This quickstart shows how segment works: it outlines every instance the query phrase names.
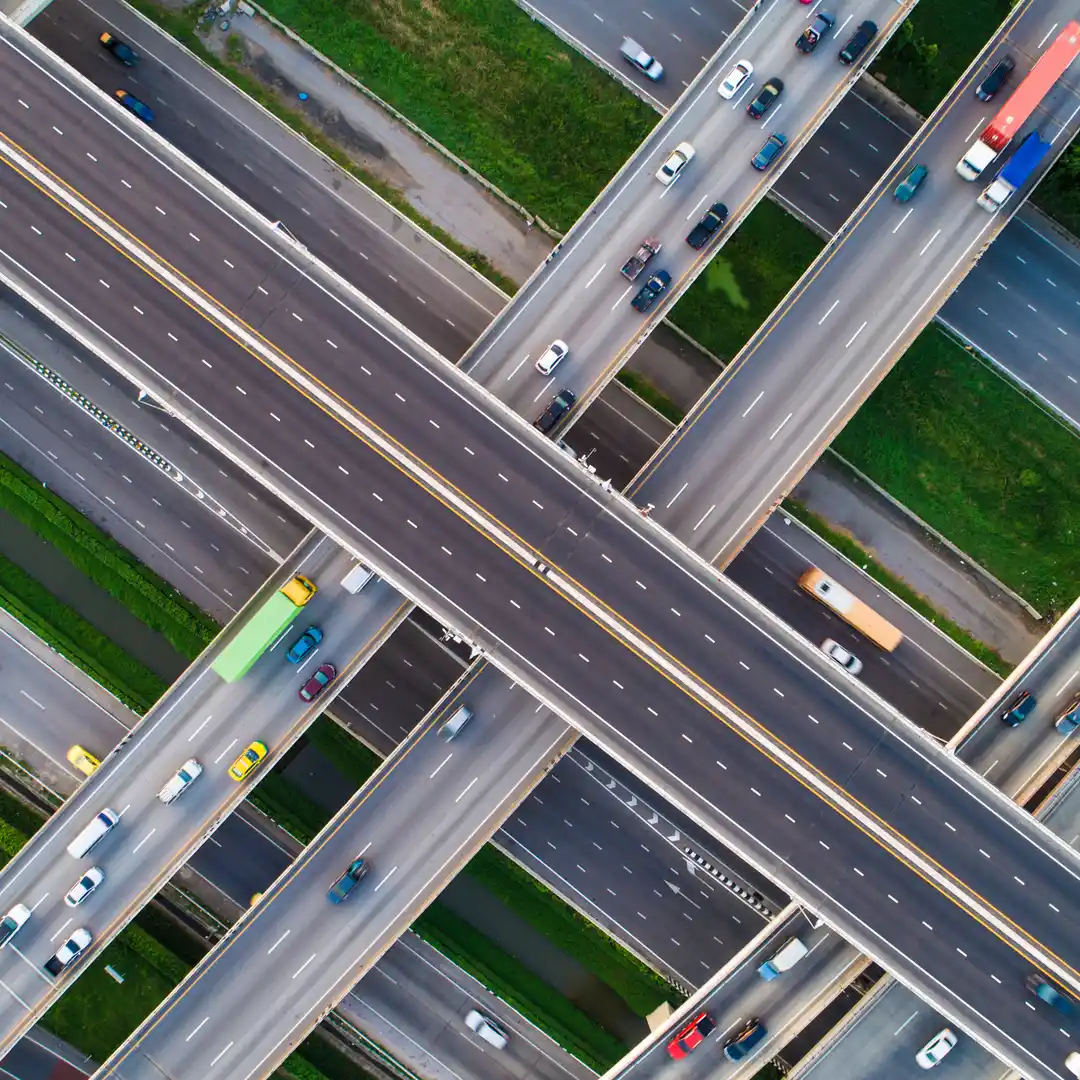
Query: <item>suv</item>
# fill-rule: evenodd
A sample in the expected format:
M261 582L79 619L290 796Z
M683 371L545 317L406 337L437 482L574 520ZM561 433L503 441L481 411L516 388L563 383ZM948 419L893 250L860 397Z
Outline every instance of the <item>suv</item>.
M1011 727L1016 727L1031 713L1036 704L1035 696L1029 691L1025 690L1016 695L1008 706L1000 715L1002 722Z
M985 102L990 101L1008 80L1015 66L1015 62L1010 56L1004 56L975 90L975 94L978 99Z
M330 888L327 894L329 900L334 903L339 903L343 901L367 874L369 867L368 863L362 858L358 858L351 863L344 873Z
M726 222L728 215L728 209L721 201L712 205L687 236L686 241L694 250L699 250L705 246Z
M866 20L861 24L839 53L839 59L844 64L849 65L859 58L877 34L878 30L877 24L870 20Z
M653 82L662 79L664 69L659 61L648 53L633 39L625 38L622 43L620 51L625 60L640 71Z
M723 1047L725 1056L732 1062L737 1062L748 1056L760 1042L767 1038L767 1030L760 1019L752 1019L737 1032L725 1040Z
M819 12L816 16L814 22L806 28L796 42L796 47L800 52L809 53L815 49L823 35L835 25L835 16L825 12Z
M44 965L45 970L55 977L60 975L62 971L78 959L90 944L92 940L90 932L84 928L79 928L73 932L71 936Z
M747 114L754 119L760 119L772 106L783 91L785 85L781 79L775 77L769 79L764 85L757 96L747 107Z
M549 434L570 411L576 402L576 395L570 390L564 388L558 392L545 409L534 421L534 426L544 434Z
M671 280L670 274L664 270L659 270L652 276L632 299L631 304L634 309L643 313L647 312L655 302L666 290L670 284Z
M898 202L905 203L912 199L925 179L929 171L925 164L916 164L894 190L894 196Z

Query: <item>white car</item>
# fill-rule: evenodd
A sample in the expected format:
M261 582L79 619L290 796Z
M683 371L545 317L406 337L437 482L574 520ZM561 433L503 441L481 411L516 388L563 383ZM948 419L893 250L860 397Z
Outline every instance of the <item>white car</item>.
M951 1050L957 1045L958 1037L950 1028L944 1028L935 1035L915 1056L917 1064L924 1069L930 1069L938 1065Z
M497 1049L504 1049L508 1043L508 1037L504 1031L495 1021L474 1009L465 1016L465 1025L483 1040Z
M747 60L739 60L719 86L718 90L720 97L726 100L733 98L740 88L753 73L753 65Z
M861 661L833 639L825 639L820 646L821 650L831 659L853 675L858 675L861 671L863 666Z
M79 928L74 931L71 936L49 960L44 965L45 970L55 977L60 975L62 971L80 957L91 944L92 936L86 928Z
M77 906L87 899L105 879L104 873L99 867L93 866L87 870L65 896L65 903L69 906L73 907Z
M678 177L683 169L694 157L695 151L692 145L687 142L682 142L672 151L655 175L658 180L666 186L672 184Z
M20 903L15 905L0 921L0 946L6 944L31 917L31 909Z
M550 375L558 365L568 354L568 346L562 340L555 340L540 357L535 364L536 370L543 375Z

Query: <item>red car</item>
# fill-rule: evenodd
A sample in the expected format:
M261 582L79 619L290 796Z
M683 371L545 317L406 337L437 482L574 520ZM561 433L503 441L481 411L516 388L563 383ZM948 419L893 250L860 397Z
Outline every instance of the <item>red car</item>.
M685 1057L700 1045L716 1027L715 1023L709 1014L703 1011L687 1023L667 1044L668 1053L674 1059L678 1060Z
M336 669L332 664L322 664L299 691L299 698L305 702L312 702L333 681L337 674Z

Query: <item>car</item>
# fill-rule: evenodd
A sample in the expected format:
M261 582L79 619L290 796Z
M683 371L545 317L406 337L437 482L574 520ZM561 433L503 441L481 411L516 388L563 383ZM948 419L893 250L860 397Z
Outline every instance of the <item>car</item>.
M7 944L24 924L28 921L32 914L31 909L20 903L14 905L0 921L0 947Z
M728 210L725 204L721 202L715 202L686 237L686 243L697 251L707 244L726 222L728 215Z
M662 78L664 69L661 63L634 40L630 38L625 38L622 43L620 51L622 56L633 66L643 73L646 77L655 82Z
M568 346L561 340L554 340L536 362L536 370L543 375L550 375L558 365L568 354Z
M327 663L319 666L308 681L300 688L298 695L301 700L309 703L319 696L336 677L337 673L336 668L331 664Z
M824 35L835 25L836 19L832 14L825 12L818 12L815 16L814 22L804 30L796 42L796 47L800 52L809 53L814 50Z
M67 752L66 756L69 763L85 775L90 777L100 765L99 759L79 745L73 745Z
M534 426L545 434L549 434L570 411L576 402L576 396L571 390L564 388L557 393L544 410L534 421Z
M1046 976L1036 972L1028 976L1025 980L1026 989L1032 994L1065 1016L1072 1016L1076 1010L1075 1002L1062 990L1050 982Z
M92 937L89 931L84 928L79 928L73 932L71 936L44 965L45 970L55 977L60 975L62 971L76 961L91 943Z
M139 62L139 56L128 44L106 30L99 35L99 43L125 66L133 67Z
M839 56L841 63L849 65L859 58L877 34L878 30L877 24L870 20L865 20L859 26L848 41L840 51Z
M1075 1076L1080 1077L1080 1053L1075 1051L1066 1056L1065 1063L1065 1067Z
M497 1049L504 1049L508 1043L508 1036L502 1027L495 1021L478 1010L469 1010L465 1018L465 1025L480 1038Z
M944 1028L934 1035L915 1055L916 1062L922 1069L929 1069L938 1065L951 1050L957 1045L958 1039L955 1033L949 1028Z
M93 866L87 870L65 895L64 900L68 906L75 907L84 902L105 880L105 874L99 867Z
M155 113L149 106L126 90L118 89L113 93L121 105L145 123L153 124L155 120Z
M319 627L313 625L308 627L293 644L286 653L287 660L291 663L298 663L320 644L323 639L323 633Z
M858 675L861 671L863 666L861 661L846 649L833 639L825 639L820 646L822 652L840 666L853 675Z
M673 150L655 174L657 179L667 187L678 178L682 171L695 155L695 150L689 142L682 142Z
M1031 713L1036 704L1036 697L1029 691L1024 690L1018 693L1011 701L1009 705L1000 715L1001 721L1011 727L1016 727Z
M928 173L928 167L923 164L915 164L905 177L898 185L894 192L894 196L898 202L905 203L912 199L925 179Z
M260 741L253 741L245 750L232 764L229 769L229 774L235 781L239 782L266 757L268 751L266 745Z
M765 171L781 153L787 144L786 136L781 133L773 133L751 161L752 166L759 171Z
M756 1018L751 1020L723 1043L723 1050L725 1055L731 1062L737 1062L748 1056L756 1046L767 1037L767 1030L761 1020Z
M1015 61L1009 56L1004 56L995 66L981 83L975 88L975 94L978 99L985 102L990 101L1009 79L1015 67Z
M1076 696L1055 721L1055 728L1061 735L1068 735L1075 731L1080 725L1080 696Z
M757 96L747 107L747 114L753 119L761 119L783 92L784 84L782 80L774 77L769 79L764 85Z
M678 1060L684 1058L701 1044L716 1027L715 1022L707 1012L702 1011L680 1029L669 1041L667 1045L668 1054L674 1059Z
M357 858L333 884L328 891L328 899L334 903L340 903L345 899L366 875L369 869L369 865L363 858Z
M671 281L670 274L664 270L660 270L651 276L638 292L631 300L632 307L639 312L644 313L648 311L669 286Z
M719 84L718 91L720 97L726 100L733 98L740 88L753 73L754 69L750 61L744 59L738 61L723 81Z

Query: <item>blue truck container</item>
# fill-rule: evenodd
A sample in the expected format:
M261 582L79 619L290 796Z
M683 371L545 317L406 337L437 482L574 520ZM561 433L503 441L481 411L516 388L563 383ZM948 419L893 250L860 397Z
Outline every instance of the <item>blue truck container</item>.
M978 198L978 204L988 211L993 212L1000 209L1016 190L1020 188L1030 177L1050 149L1050 143L1043 142L1037 132L1032 132L1023 141L993 181Z

